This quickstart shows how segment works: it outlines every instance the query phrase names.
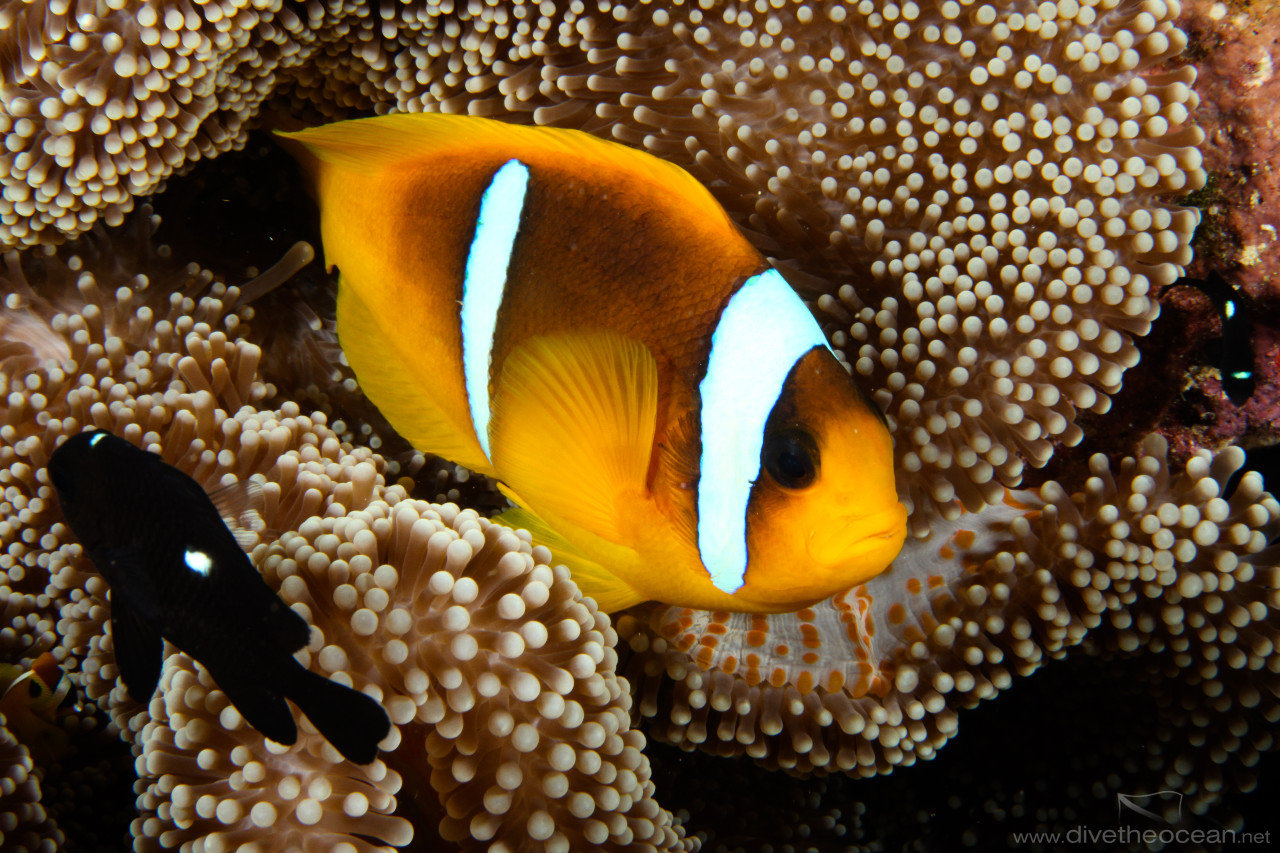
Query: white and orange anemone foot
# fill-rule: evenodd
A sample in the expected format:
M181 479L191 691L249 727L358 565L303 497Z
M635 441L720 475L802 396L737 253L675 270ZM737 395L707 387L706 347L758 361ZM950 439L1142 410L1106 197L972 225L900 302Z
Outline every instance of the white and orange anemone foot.
M888 572L863 586L795 614L756 616L655 607L631 612L618 623L633 652L625 671L636 683L641 714L655 718L652 735L691 749L750 756L765 765L800 772L819 768L873 776L930 757L959 729L958 711L993 697L1021 676L1083 644L1086 652L1108 656L1168 651L1183 676L1202 682L1207 696L1228 696L1263 715L1280 713L1273 652L1280 644L1275 598L1277 547L1268 544L1280 534L1280 506L1251 472L1228 495L1227 482L1244 460L1239 448L1197 452L1180 474L1170 471L1164 440L1153 434L1137 457L1126 457L1114 468L1098 454L1082 491L1069 495L1053 480L1038 490L1008 491L1003 502L939 525L927 540L911 540Z

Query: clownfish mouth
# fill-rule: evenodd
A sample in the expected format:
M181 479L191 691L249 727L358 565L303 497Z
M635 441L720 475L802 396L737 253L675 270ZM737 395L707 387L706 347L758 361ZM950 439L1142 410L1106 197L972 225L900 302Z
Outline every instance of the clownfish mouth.
M904 505L895 502L893 506L881 512L844 518L811 533L807 545L809 556L817 563L828 566L856 562L864 565L866 569L865 579L883 571L897 555L905 539L907 513Z

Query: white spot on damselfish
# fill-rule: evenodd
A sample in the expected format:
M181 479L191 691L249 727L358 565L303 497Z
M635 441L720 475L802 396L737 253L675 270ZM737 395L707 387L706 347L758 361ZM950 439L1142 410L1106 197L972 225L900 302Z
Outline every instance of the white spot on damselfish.
M498 169L482 196L474 237L469 250L463 286L461 314L464 378L474 430L486 458L490 453L488 430L490 418L489 382L494 333L504 294L511 255L519 227L529 175L528 167L513 158Z
M191 571L202 576L207 576L212 568L213 562L207 553L197 550L186 549L184 552L183 558L186 565Z
M701 558L716 588L731 595L742 587L747 569L746 513L752 485L758 477L765 425L796 362L814 347L827 347L826 339L809 310L777 271L769 270L747 280L729 300L713 333L707 370L700 384L702 453L698 489L698 544Z
M89 441L89 447L93 447L105 437L107 433L98 433L92 437Z

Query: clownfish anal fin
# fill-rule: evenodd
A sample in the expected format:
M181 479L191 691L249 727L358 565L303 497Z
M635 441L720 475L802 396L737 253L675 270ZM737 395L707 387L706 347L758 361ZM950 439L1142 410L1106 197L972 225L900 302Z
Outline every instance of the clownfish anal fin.
M377 403L380 412L400 435L416 448L425 448L437 455L475 471L491 476L493 472L476 439L470 423L456 423L440 405L426 382L410 367L415 361L406 358L392 346L377 312L362 299L356 288L347 285L340 277L337 307L339 338L345 356L366 396ZM397 317L393 311L382 316Z
M558 528L568 526L590 531L613 545L632 547L627 531L635 521L628 511L648 499L647 479L653 447L658 395L658 372L654 357L643 344L609 331L533 336L513 351L503 362L495 393L490 433L494 465L514 494L539 496L534 511Z
M568 568L583 595L592 597L603 612L611 613L641 603L646 597L624 582L615 574L582 554L574 544L554 530L536 514L519 506L503 512L492 520L512 528L525 528L532 535L534 544L543 546L552 551L552 565L563 565Z

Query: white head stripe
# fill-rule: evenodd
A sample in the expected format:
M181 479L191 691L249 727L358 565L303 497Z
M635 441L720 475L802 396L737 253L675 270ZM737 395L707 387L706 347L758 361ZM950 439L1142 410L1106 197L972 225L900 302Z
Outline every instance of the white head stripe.
M764 431L769 416L795 363L814 347L827 346L825 336L807 308L778 272L772 269L748 279L729 300L713 334L707 370L700 384L702 453L698 486L698 544L701 558L716 588L732 595L744 584L747 566L746 513L751 487L759 474Z
M207 576L212 568L213 563L208 554L202 551L186 549L184 552L183 558L186 565L193 572L202 576Z
M488 430L490 418L489 382L493 338L506 284L509 264L522 213L529 174L528 167L513 159L498 169L482 196L480 210L467 260L462 294L461 327L465 386L475 434L487 458L490 454Z

